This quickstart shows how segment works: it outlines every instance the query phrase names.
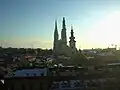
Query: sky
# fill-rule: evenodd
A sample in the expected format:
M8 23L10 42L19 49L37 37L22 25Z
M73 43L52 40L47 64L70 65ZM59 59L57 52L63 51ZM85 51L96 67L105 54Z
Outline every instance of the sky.
M59 35L60 34L62 27L62 19L64 16L66 20L67 34L67 38L69 42L70 32L70 28L72 24L74 31L74 32L76 39L76 47L79 48L84 49L99 48L103 48L108 47L112 44L116 44L116 45L120 46L120 0L0 0L0 45L3 47L10 47L25 48L29 47L36 48L52 48L53 46L53 39L54 27L55 19L56 21L57 19Z

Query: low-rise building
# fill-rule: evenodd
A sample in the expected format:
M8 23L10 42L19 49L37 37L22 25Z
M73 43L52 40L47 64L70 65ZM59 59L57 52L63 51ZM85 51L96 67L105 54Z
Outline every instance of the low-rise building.
M33 69L28 69L16 70L12 72L10 72L12 73L6 76L7 77L23 77L36 76L47 76L47 68L41 68L43 69L35 68Z

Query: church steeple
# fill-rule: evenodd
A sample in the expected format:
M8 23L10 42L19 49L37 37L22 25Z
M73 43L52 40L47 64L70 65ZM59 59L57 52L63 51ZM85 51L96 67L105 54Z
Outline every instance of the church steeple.
M67 45L67 40L66 31L65 18L66 17L63 17L62 28L61 35L61 39L64 43L65 44Z
M65 21L65 17L63 17L62 28L65 29L66 29Z
M75 42L76 43L73 30L73 27L71 25L71 35L70 39L69 44L72 49L75 48L76 48Z
M74 37L74 34L72 24L71 27L71 37Z
M58 40L59 35L58 34L57 24L57 20L55 20L55 27L54 36L54 40Z
M57 30L57 20L55 20L55 30Z
M54 37L54 47L53 47L54 49L56 45L59 38L57 26L57 20L55 20L55 24Z

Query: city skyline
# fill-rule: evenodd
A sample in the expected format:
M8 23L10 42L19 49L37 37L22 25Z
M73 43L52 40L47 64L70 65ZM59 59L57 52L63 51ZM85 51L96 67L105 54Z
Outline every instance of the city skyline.
M90 48L103 48L107 47L112 44L117 44L119 47L120 43L120 39L119 41L120 35L120 1L118 0L109 0L111 1L105 0L89 0L91 1L85 0L74 0L76 1L68 0L51 0L51 3L47 0L1 0L0 3L0 44L4 47L20 47L27 48L25 47L44 48L52 48L53 43L54 25L55 20L57 20L58 24L58 30L60 34L60 32L62 28L62 24L61 22L63 17L67 18L66 19L67 35L67 39L69 42L71 24L75 33L76 40L76 44L77 48L83 48L81 49Z

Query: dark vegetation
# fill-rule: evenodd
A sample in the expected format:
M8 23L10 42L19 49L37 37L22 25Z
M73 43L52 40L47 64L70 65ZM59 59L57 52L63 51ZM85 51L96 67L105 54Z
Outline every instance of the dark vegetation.
M120 58L119 59L120 55L120 51L112 52L117 56L99 56L95 54L90 54L84 53L84 54L79 51L79 53L72 56L68 59L62 58L56 58L56 61L52 62L55 64L55 63L57 64L62 63L64 65L71 65L82 66L97 65L101 65L111 63L115 63L119 62ZM4 62L5 64L12 63L13 57L16 56L20 57L26 55L34 55L39 57L40 56L47 58L48 57L51 55L53 55L53 50L51 49L44 49L36 48L38 49L26 48L14 48L8 47L10 48L4 48L0 47L0 57L3 58L4 58ZM109 49L103 49L98 50L98 52L107 52L111 50ZM90 59L89 59L86 57L95 57Z

